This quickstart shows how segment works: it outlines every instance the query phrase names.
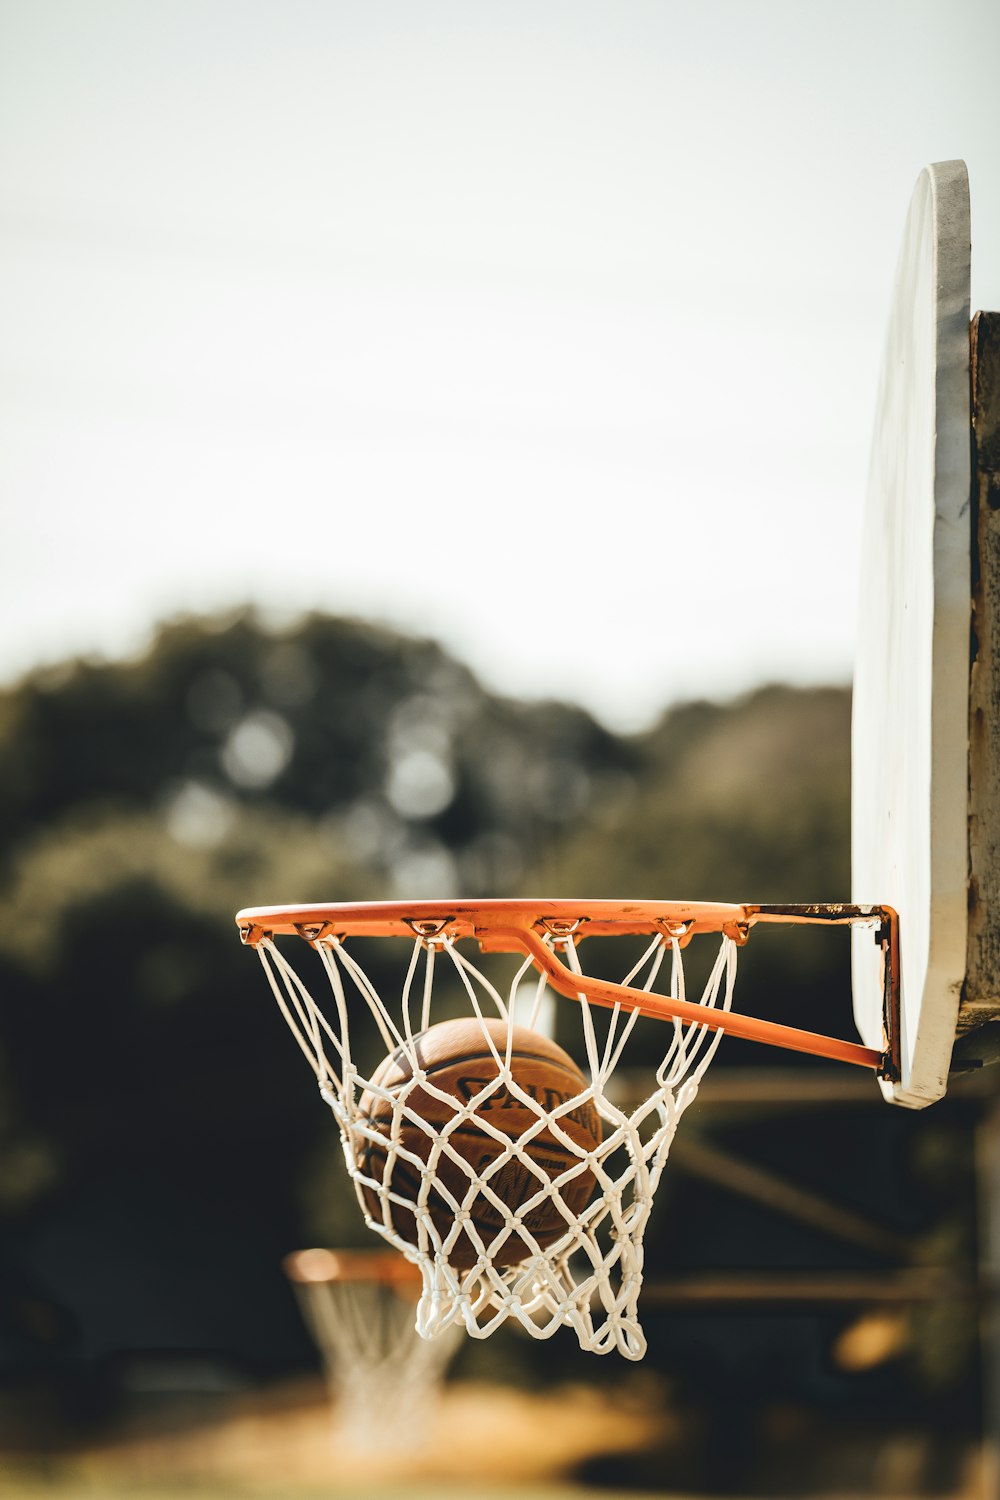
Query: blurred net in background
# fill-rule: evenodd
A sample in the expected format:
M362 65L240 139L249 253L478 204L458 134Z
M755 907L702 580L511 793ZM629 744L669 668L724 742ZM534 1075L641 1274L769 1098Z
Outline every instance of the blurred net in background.
M393 1251L334 1251L319 1248L296 1252L285 1258L284 1266L308 1326L321 1353L333 1403L333 1443L362 1454L405 1453L428 1446L445 1373L462 1337L460 1328L454 1327L432 1342L418 1336L414 1322L414 1307L420 1291L420 1277L415 1267Z

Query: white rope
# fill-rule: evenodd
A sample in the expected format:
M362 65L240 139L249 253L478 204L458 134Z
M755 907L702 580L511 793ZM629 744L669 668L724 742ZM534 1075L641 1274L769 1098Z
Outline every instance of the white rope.
M691 1103L721 1040L722 1031L678 1020L645 1023L645 1045L665 1035L662 1051L650 1068L648 1095L629 1113L609 1096L609 1086L630 1042L637 1044L638 1010L595 1007L580 992L578 1006L560 1005L560 1018L576 1017L591 1079L575 1096L547 1106L519 1084L511 1064L518 988L533 963L520 962L506 995L446 935L413 942L394 1013L341 938L315 941L333 996L333 1020L326 1017L274 943L266 939L257 946L277 1001L338 1122L345 1159L369 1226L421 1268L424 1288L416 1311L416 1331L431 1340L460 1325L474 1338L486 1338L508 1319L542 1340L568 1325L586 1350L640 1359L646 1348L637 1310L643 1270L643 1236L679 1119ZM468 1099L442 1089L421 1067L415 1038L435 1022L434 989L440 954L466 1000L466 1014L479 1020L495 1073ZM410 1063L382 1085L361 1073L349 1035L351 1020L344 975L366 1004L384 1048ZM683 952L677 937L656 936L621 981L653 995L669 954L669 995L686 1000ZM699 1001L705 1007L728 1011L732 1004L738 948L724 935ZM497 1093L514 1102L528 1124L516 1138L504 1132L488 1104ZM462 1132L471 1130L495 1143L496 1154L479 1169L461 1152ZM501 1175L512 1163L523 1173L524 1190L514 1207L500 1195ZM567 1127L585 1117L592 1110L603 1124L603 1138L588 1143ZM536 1162L531 1150L541 1137L558 1146L566 1166ZM577 946L568 938L548 938L574 973L583 975ZM540 974L528 1015L537 1019L548 987ZM485 1024L489 1020L506 1024L505 1044L499 1047ZM580 1208L579 1178L591 1176L594 1196ZM361 1111L365 1091L385 1115L372 1120ZM427 1097L442 1104L439 1125L425 1119ZM545 1220L544 1245L528 1227L537 1213Z

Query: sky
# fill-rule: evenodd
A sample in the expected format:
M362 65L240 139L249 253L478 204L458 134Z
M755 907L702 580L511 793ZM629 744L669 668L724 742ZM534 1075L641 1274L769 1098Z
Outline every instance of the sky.
M1000 308L1000 95L976 77L976 59L1000 54L1000 7L990 0L939 3L589 0L349 0L0 0L0 678L77 653L133 654L161 619L255 602L277 623L311 608L363 616L436 637L502 692L576 698L617 728L638 728L678 698L731 696L764 681L848 681L854 648L860 537L871 423L895 260L912 185L925 163L963 156L971 170L974 307Z

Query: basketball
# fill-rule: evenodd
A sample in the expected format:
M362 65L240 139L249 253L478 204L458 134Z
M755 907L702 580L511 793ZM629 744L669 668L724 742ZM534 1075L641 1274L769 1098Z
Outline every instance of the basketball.
M476 1124L480 1118L514 1142L539 1121L539 1111L553 1110L587 1089L586 1079L568 1054L549 1039L523 1026L512 1028L510 1072L514 1085L538 1106L533 1108L503 1083L482 1100L468 1121L448 1134L449 1144L470 1170L442 1151L435 1168L435 1180L469 1209L471 1220L487 1249L509 1220L483 1191L468 1201L471 1171L480 1176L506 1151L506 1145ZM406 1107L434 1127L445 1126L461 1107L499 1076L483 1027L502 1058L506 1053L507 1023L470 1017L436 1024L415 1036L412 1051L429 1085L454 1099L455 1107L434 1095L423 1083L414 1084L409 1050L399 1047L378 1066L371 1083L397 1094L410 1082ZM575 1151L549 1129L539 1130L523 1147L538 1172L515 1159L503 1164L488 1178L491 1191L513 1213L543 1188L543 1175L553 1181L602 1141L601 1121L590 1099L559 1117L559 1129L573 1144ZM359 1103L364 1122L386 1139L386 1147L358 1131L354 1141L360 1171L379 1185L415 1203L422 1174L414 1163L395 1156L388 1180L389 1142L393 1129L393 1104L367 1090ZM391 1225L407 1243L417 1243L415 1214L381 1197L375 1187L360 1184L363 1204L374 1221ZM554 1243L568 1228L567 1218L548 1198L533 1207L523 1220L525 1228L542 1248ZM427 1162L434 1136L405 1114L400 1114L394 1143ZM572 1215L580 1213L592 1198L596 1181L588 1168L560 1188L561 1198ZM443 1238L454 1225L455 1210L433 1183L427 1205L435 1228ZM500 1267L520 1263L532 1253L532 1245L514 1230L491 1258ZM463 1233L449 1252L449 1261L461 1270L475 1265L480 1253L473 1238Z

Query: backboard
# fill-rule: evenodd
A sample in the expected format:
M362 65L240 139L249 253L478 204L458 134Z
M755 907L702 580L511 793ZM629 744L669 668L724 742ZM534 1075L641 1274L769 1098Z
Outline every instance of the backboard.
M864 534L852 740L852 901L884 903L898 911L901 964L900 1080L881 1084L890 1101L919 1109L945 1093L967 964L969 856L969 757L970 630L973 546L970 393L970 212L965 164L954 160L923 170L914 189L896 271L873 437ZM877 949L863 930L852 933L855 1015L864 1043L877 1046L882 1033L882 987Z

